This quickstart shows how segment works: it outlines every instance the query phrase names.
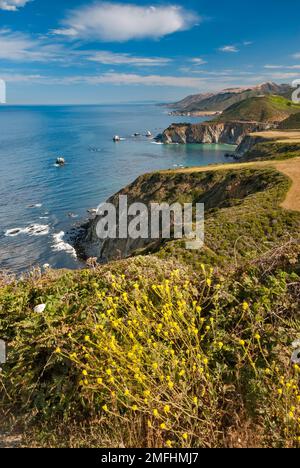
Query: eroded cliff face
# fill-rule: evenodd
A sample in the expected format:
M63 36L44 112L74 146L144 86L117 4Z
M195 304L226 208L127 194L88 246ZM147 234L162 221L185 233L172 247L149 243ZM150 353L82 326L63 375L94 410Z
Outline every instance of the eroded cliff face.
M256 136L252 134L249 134L244 137L241 142L236 149L234 156L237 159L241 159L248 153L257 145L260 143L263 143L271 140L267 138L263 138L262 136Z
M268 130L274 127L273 125L267 123L245 122L236 121L234 122L206 122L198 124L173 124L160 135L156 139L166 144L217 144L219 143L224 144L239 145L247 134L254 132Z
M205 203L206 219L209 219L210 213L214 213L216 209L222 210L240 203L240 201L259 190L263 190L267 187L264 178L260 178L254 169L246 173L234 170L210 171L203 172L186 173L182 172L165 172L150 174L139 177L136 181L119 192L108 200L119 210L119 195L127 195L128 205L135 203L143 203L149 206L150 203L161 203L165 202L171 205L175 203ZM142 239L113 239L101 240L97 234L97 227L101 218L97 216L89 222L77 243L77 248L81 254L83 253L85 258L96 257L99 262L104 263L142 253L159 250L166 241L159 239L146 238ZM117 216L117 225L119 220Z

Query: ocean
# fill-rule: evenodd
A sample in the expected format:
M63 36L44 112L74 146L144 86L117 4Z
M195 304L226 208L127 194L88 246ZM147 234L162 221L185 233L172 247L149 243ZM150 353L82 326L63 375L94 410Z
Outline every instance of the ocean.
M68 235L74 226L88 217L88 210L95 208L113 194L145 172L184 166L198 166L227 161L223 155L234 148L224 145L159 145L143 135L149 130L154 136L174 122L200 122L200 118L169 116L165 108L148 104L134 104L136 105L62 106L0 106L0 270L6 270L19 274L33 267L48 264L54 268L79 268L83 266L68 239ZM56 157L64 157L67 164L63 167L56 167ZM115 144L112 139L116 134L125 139ZM131 137L136 132L141 133L139 137Z

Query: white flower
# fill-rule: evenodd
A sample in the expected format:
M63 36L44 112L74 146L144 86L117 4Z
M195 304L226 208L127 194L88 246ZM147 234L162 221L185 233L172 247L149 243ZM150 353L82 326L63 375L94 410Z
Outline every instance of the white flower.
M295 348L293 349L300 348L300 339L297 340L292 343L292 347Z
M297 349L292 355L291 362L294 364L300 364L300 349Z
M38 305L34 308L34 312L38 313L42 313L44 312L46 308L46 304L41 304L39 305Z

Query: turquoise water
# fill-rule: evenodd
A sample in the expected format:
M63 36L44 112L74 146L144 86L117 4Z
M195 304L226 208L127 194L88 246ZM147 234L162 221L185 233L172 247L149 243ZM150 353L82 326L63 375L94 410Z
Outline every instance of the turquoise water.
M28 107L0 107L0 269L7 269L18 273L34 266L48 264L56 268L77 268L81 265L68 242L68 234L74 225L88 216L87 210L96 207L114 193L143 173L155 170L184 166L196 166L227 161L223 155L234 148L223 145L158 145L144 136L133 138L132 134L139 131L143 136L148 129L156 135L173 122L188 121L195 123L198 119L169 116L163 108L152 105L125 105L119 106L50 106ZM58 156L64 157L68 163L63 167L55 167L55 161ZM117 133L126 140L115 144L111 138Z

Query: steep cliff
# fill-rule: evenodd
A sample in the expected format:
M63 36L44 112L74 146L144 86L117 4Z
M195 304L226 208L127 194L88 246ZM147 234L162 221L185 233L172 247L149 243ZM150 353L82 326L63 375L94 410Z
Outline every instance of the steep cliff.
M288 223L290 230L293 223L290 213L280 210L279 205L289 185L289 181L274 169L257 168L236 169L232 165L228 168L222 167L218 170L213 170L189 172L181 172L173 171L150 174L139 177L136 181L112 197L109 201L118 209L119 203L119 195L127 195L129 204L136 202L142 202L146 204L167 202L170 206L174 203L205 203L205 248L195 251L186 250L183 240L172 239L172 229L170 240L154 239L149 238L141 239L118 239L100 240L97 234L97 227L101 218L98 216L88 224L77 245L85 257L96 257L99 262L105 263L134 255L155 252L159 255L165 257L172 255L195 264L208 259L213 262L220 263L224 260L228 263L239 254L238 250L251 253L257 242L261 243L262 236L266 242L273 241L285 231L283 224ZM236 239L242 237L239 246L236 246ZM253 242L247 241L250 235Z
M238 146L234 154L234 159L241 159L245 161L271 159L286 159L300 156L300 131L285 131L277 129L273 131L253 133L245 136L241 143Z
M158 135L157 140L167 144L177 143L180 144L191 144L195 143L206 144L219 144L217 143L237 145L240 144L244 137L249 133L272 129L273 125L265 123L234 121L232 122L206 122L199 124L173 124L169 127L160 135Z
M250 153L255 146L270 140L259 135L249 134L247 135L246 135L238 146L234 154L235 158L238 159L244 158L246 154Z

